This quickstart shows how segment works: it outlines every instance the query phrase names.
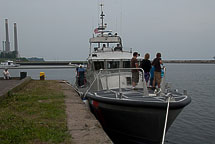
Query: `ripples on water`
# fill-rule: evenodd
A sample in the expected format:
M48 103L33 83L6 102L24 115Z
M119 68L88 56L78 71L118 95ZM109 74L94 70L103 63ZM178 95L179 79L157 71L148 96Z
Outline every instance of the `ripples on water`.
M177 88L181 93L183 89L187 89L188 93L191 97L192 101L179 115L173 124L170 128L166 136L166 143L171 144L215 144L215 64L167 64L167 81L171 82L173 88ZM72 83L74 83L75 73L75 69L59 69L49 70L51 69L43 70L32 70L26 69L28 70L23 70L19 71L15 70L10 70L12 76L19 76L19 72L25 71L34 79L39 79L39 74L41 71L46 73L46 79L50 79L67 80Z
M179 144L214 144L215 142L215 64L167 64L167 80L172 82L173 87L178 89L182 91L183 89L187 89L190 96L191 96L192 100L191 104L186 107L177 118L169 130L167 134L167 138L166 139L168 143Z

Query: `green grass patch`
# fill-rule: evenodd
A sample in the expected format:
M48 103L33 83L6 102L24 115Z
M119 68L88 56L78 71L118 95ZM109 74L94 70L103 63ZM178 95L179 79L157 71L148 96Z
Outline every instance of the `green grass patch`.
M71 138L67 130L64 97L63 93L59 84L57 81L37 81L33 80L22 90L4 99L0 104L0 144L13 144L22 143L20 144L31 143L38 144L43 143L47 144L56 143L71 143Z

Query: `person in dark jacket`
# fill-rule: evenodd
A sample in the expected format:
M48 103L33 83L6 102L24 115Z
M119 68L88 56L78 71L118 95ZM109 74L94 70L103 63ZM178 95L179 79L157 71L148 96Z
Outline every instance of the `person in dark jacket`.
M157 53L156 56L157 57L153 60L152 64L154 67L155 68L154 73L153 88L155 88L155 83L157 83L158 88L160 88L161 78L161 64L163 64L161 58L161 53Z
M149 53L146 53L143 60L142 59L141 67L144 71L144 76L146 83L147 84L149 80L150 76L151 63L149 59L150 57Z
M85 70L81 64L77 71L78 77L78 85L82 87L84 86L85 72Z

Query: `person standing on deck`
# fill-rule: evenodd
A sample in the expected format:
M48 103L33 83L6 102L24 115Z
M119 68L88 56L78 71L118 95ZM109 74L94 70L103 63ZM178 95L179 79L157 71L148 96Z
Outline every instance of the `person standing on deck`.
M155 83L157 83L158 88L160 88L161 78L161 64L163 64L161 58L161 53L157 53L156 56L157 57L153 60L152 64L154 67L155 68L154 73L153 87L155 90Z
M137 69L132 69L132 88L134 89L137 84L139 81L139 70ZM134 51L133 56L131 60L131 68L139 68L137 58L138 54L139 53L135 52Z
M104 48L106 48L106 46L107 45L103 44L102 49L103 52Z
M149 59L150 57L149 53L146 53L143 60L142 59L141 67L144 71L144 77L146 82L146 86L149 80L150 76L151 63Z

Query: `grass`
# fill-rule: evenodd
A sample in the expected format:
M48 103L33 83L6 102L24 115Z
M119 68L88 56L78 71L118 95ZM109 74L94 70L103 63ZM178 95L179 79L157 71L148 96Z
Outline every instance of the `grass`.
M71 138L67 130L66 121L66 117L64 100L64 96L60 86L57 81L38 81L32 80L24 89L2 100L0 104L0 144L18 144L16 143L25 144L38 144L67 143L71 143Z

